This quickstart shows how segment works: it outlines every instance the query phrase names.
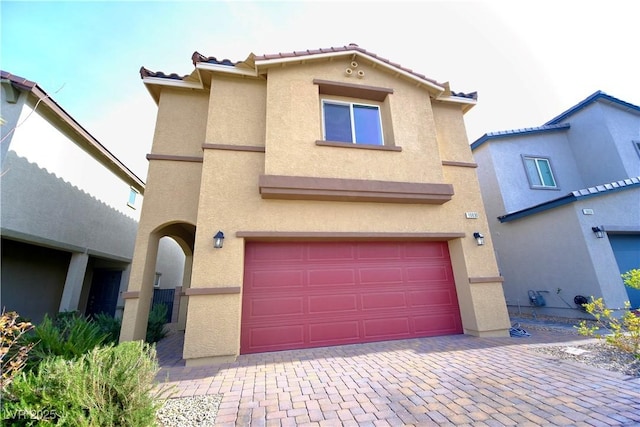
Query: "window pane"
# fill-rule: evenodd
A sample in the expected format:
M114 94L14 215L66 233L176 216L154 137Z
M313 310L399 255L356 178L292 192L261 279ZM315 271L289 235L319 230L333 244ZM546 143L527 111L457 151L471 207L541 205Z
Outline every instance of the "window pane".
M324 103L325 140L329 141L348 142L352 142L352 137L350 113L350 107L346 105L333 104L329 103Z
M382 145L382 136L381 131L379 111L378 107L371 106L353 105L355 129L356 131L356 143L367 144Z
M550 167L548 160L544 159L537 159L538 167L540 171L541 177L542 175L543 185L549 187L555 187L555 183Z
M531 185L536 186L542 186L535 161L536 160L529 158L525 158L525 162L527 173L529 177Z

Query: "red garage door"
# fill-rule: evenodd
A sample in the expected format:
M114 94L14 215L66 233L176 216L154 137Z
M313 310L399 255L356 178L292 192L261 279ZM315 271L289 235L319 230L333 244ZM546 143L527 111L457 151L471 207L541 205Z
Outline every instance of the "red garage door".
M463 333L447 242L317 242L313 243L285 242L266 243L246 242L241 335L241 353L251 353L452 334Z

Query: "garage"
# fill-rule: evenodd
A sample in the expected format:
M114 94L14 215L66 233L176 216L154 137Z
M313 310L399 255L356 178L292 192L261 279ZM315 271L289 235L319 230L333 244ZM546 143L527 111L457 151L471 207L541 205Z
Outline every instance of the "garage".
M362 242L246 242L241 328L241 354L253 353L454 334L462 334L462 325L447 242Z
M630 270L640 268L640 235L636 234L609 234L608 237L621 274L628 272ZM635 289L625 286L632 309L640 308L640 290Z

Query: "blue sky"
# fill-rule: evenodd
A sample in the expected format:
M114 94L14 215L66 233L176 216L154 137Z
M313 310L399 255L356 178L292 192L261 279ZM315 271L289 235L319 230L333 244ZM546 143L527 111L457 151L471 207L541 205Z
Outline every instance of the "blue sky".
M344 2L204 1L131 1L15 2L1 1L0 67L4 70L36 82L89 131L142 178L146 178L147 161L144 156L150 151L157 108L141 82L138 71L141 66L154 70L188 75L193 69L191 54L195 51L220 59L243 60L252 52L256 54L284 52L357 43L361 47L441 82L450 81L453 91L479 92L479 103L465 117L470 143L487 132L540 125L598 90L640 106L640 91L637 19L639 8L633 0L479 1Z

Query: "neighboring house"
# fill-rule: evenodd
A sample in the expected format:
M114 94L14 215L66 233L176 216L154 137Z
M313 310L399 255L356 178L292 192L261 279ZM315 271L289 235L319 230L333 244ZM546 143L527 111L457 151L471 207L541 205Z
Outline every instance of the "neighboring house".
M453 93L447 84L439 83L352 44L344 47L250 57L237 63L193 53L194 73L183 77L141 69L141 77L159 108L145 197L123 317L122 341L143 337L157 241L163 236L173 236L187 251L187 263L192 265L190 281L185 280L182 326L186 327L183 355L189 365L233 359L237 354L461 333L483 336L508 336L509 319L488 230L471 150L466 135L463 114L476 104L475 94ZM222 248L213 247L219 231L225 237ZM484 247L478 245L474 232L486 235Z
M1 233L2 237L1 306L8 311L14 311L36 323L41 321L45 314L52 315L61 311L79 311L88 315L103 312L117 316L121 315L123 303L121 294L128 280L144 187L144 183L80 125L36 83L3 71L1 75L2 90L1 163ZM169 240L163 243L160 253L164 262L158 264L158 271L167 277L166 287L181 285L184 256L176 243Z
M479 166L478 173L501 274L505 279L505 295L509 306L514 310L530 312L532 307L537 311L568 317L579 317L583 315L579 302L584 298L601 297L610 308L621 308L627 300L634 307L640 306L640 293L624 286L620 274L640 267L640 108L599 91L543 125L538 127L485 134L471 145L474 156Z

